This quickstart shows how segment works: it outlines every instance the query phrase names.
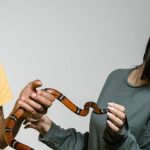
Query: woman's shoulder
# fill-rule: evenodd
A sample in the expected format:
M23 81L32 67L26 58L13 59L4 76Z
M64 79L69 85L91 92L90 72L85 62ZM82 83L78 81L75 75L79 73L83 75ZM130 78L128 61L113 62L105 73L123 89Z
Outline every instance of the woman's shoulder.
M109 73L108 77L111 78L115 78L113 77L118 78L124 76L125 76L134 68L119 68L117 69L116 69Z

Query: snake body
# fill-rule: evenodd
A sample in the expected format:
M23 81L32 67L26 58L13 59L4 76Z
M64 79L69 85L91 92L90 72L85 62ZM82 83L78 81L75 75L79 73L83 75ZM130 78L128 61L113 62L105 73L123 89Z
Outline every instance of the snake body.
M18 141L14 139L13 133L13 129L17 121L21 118L25 119L26 117L26 111L20 107L15 111L15 112L8 117L5 127L4 133L5 139L8 145L13 148L17 150L34 150L34 149L26 145L21 143ZM89 108L93 108L93 112L97 114L105 114L107 113L107 109L100 109L95 102L89 101L91 102L86 102L84 106L84 109L81 109L74 104L74 103L61 93L58 91L54 89L52 89L53 91L53 93L51 93L54 97L62 103L69 109L76 114L80 116L84 116L88 115L89 111ZM47 91L51 88L46 88L45 91Z

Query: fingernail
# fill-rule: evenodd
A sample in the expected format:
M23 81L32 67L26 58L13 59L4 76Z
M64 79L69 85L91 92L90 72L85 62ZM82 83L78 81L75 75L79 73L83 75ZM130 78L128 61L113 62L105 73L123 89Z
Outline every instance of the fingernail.
M33 98L36 97L36 93L32 93L31 95Z
M108 103L109 106L113 106L113 103L111 102Z
M111 110L115 109L111 106L106 107Z
M107 112L107 115L109 116L113 115L109 112Z
M110 124L110 122L111 121L107 120L107 123Z

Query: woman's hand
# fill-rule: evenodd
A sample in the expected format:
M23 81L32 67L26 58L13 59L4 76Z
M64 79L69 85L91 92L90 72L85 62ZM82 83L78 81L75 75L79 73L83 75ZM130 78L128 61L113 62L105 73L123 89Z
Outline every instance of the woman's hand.
M33 120L35 119L29 118L24 122L24 125L27 125L23 128L32 128L36 130L42 135L46 134L51 127L52 123L52 121L45 115L44 114L41 118L35 121Z
M119 132L122 128L124 125L126 117L125 112L125 107L121 105L114 103L108 103L108 111L107 116L108 114L108 119L107 121L108 125L113 132Z

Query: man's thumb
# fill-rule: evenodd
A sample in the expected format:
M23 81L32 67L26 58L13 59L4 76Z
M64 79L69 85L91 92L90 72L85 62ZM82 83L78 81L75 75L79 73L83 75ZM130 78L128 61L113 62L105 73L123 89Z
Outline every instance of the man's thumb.
M36 80L32 82L31 83L30 85L33 90L37 90L35 89L42 86L42 82L40 80Z

